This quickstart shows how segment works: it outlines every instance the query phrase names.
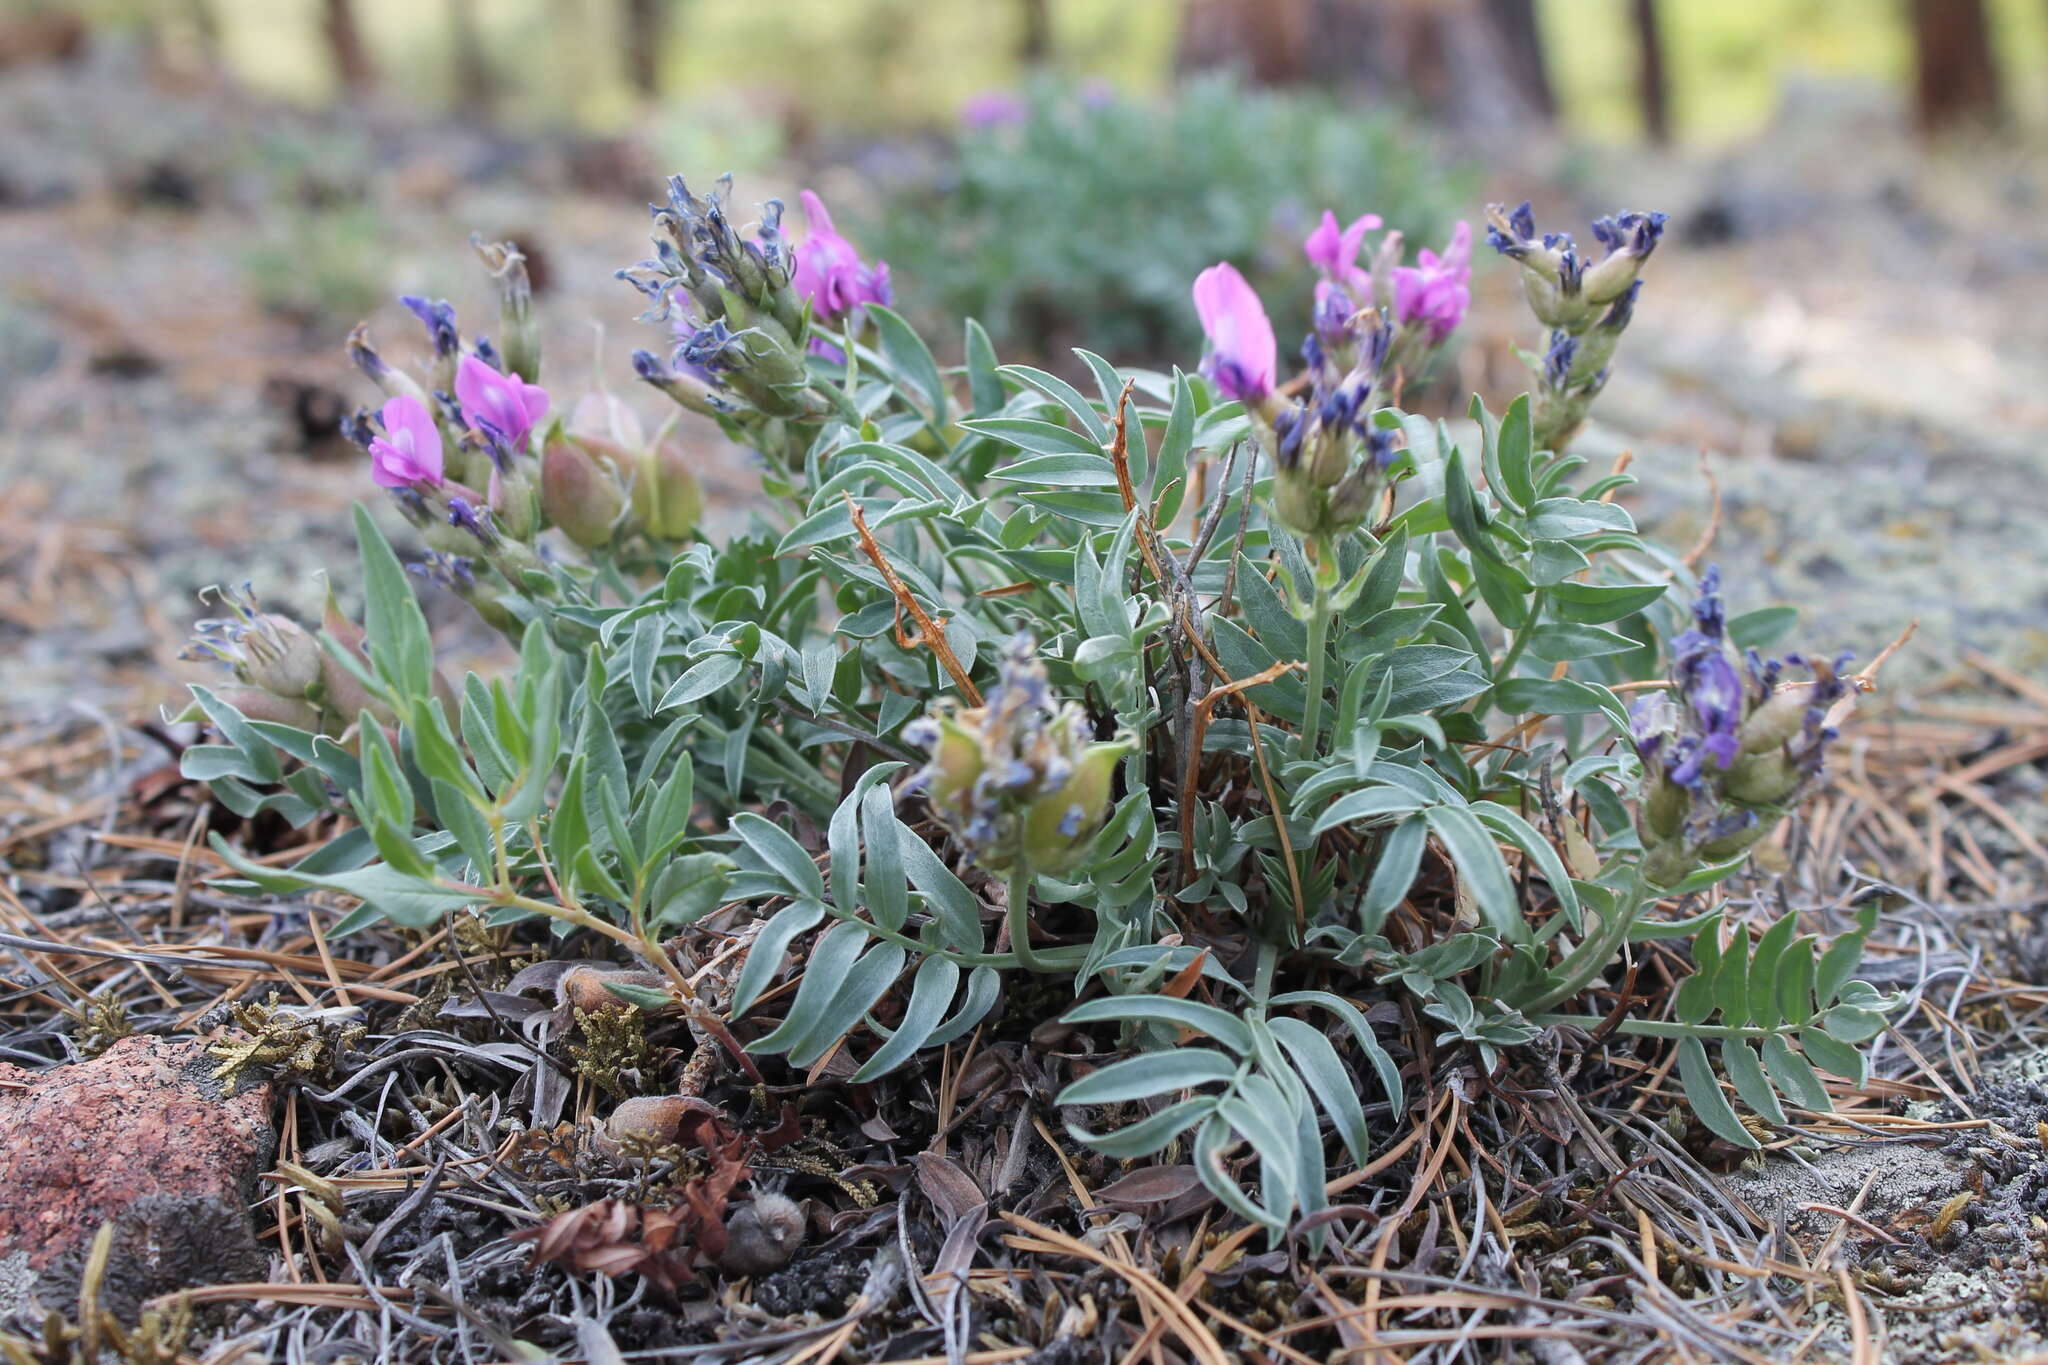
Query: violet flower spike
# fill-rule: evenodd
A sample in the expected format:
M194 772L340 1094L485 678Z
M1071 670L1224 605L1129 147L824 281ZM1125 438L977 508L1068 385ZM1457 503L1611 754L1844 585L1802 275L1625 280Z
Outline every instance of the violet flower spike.
M475 355L464 355L458 367L455 383L456 395L465 423L477 431L496 436L507 448L521 449L533 427L548 412L549 396L543 388L495 369Z
M1256 293L1234 266L1223 262L1202 271L1195 280L1192 292L1196 309L1211 348L1203 368L1222 392L1251 406L1260 403L1272 393L1277 381L1277 345L1272 325Z
M409 489L422 485L438 487L444 482L444 460L441 434L426 406L410 396L400 395L387 400L380 414L385 433L369 441L373 481L384 488Z
M816 192L806 189L799 194L808 227L807 235L793 248L795 265L790 280L792 288L811 303L814 317L829 325L838 325L865 304L889 305L893 298L887 263L878 262L871 268L862 261L855 246L836 231L828 211Z
M1394 313L1401 324L1424 327L1432 345L1441 344L1462 321L1470 305L1472 237L1469 223L1460 219L1442 256L1426 248L1420 251L1417 266L1397 268L1394 272Z

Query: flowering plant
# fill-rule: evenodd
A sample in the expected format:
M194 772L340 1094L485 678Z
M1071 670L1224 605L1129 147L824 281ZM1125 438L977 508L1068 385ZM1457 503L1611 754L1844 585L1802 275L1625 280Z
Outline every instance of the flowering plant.
M1673 1043L1688 1097L1713 1134L1752 1147L1704 1048L1714 1042L1739 1098L1769 1123L1829 1102L1815 1067L1856 1078L1886 1002L1852 977L1869 918L1825 950L1786 916L1755 938L1697 901L1811 789L1852 684L1838 659L1795 684L1761 656L1763 618L1727 618L1717 580L1646 544L1616 498L1627 476L1592 473L1567 444L1605 380L1663 218L1629 213L1594 225L1609 254L1590 266L1522 211L1493 211L1492 244L1519 264L1550 340L1535 391L1496 415L1474 400L1472 437L1398 407L1399 389L1449 341L1469 305L1470 229L1411 264L1374 217L1326 218L1303 245L1322 277L1299 378L1283 379L1274 329L1254 288L1227 262L1200 273L1191 300L1211 343L1198 373L1127 370L1079 351L1093 394L1044 369L999 363L982 328L965 322L962 364L948 368L888 305L888 284L807 193L808 236L789 242L774 201L743 229L726 185L701 198L676 179L656 212L656 255L625 271L667 339L633 358L648 386L762 456L765 494L750 527L715 546L693 533L699 500L684 439L601 392L565 405L544 389L518 252L482 247L501 292L500 344L462 336L447 305L413 300L430 348L422 377L387 361L359 331L351 351L388 398L352 423L378 483L427 545L415 575L453 589L520 647L509 678L442 680L412 582L367 510L357 514L367 612L361 629L335 615L317 637L239 598L206 647L236 671L234 691L195 693L223 739L186 757L232 807L303 820L344 809L353 828L287 870L219 851L258 887L356 897L342 932L384 917L417 928L475 907L498 927L540 920L613 940L653 972L608 988L640 1006L681 1010L750 1073L762 1055L805 1069L844 1049L862 1084L1007 1012L1029 1024L1034 973L1072 985L1066 1025L1115 1024L1132 1055L1077 1077L1058 1097L1076 1131L1114 1157L1144 1157L1182 1140L1219 1200L1275 1232L1324 1203L1329 1140L1361 1162L1371 1141L1361 1091L1377 1090L1397 1117L1423 1043L1381 1036L1379 1003L1415 1006L1482 1085L1544 1031ZM1695 968L1667 1018L1640 1017L1606 976L1643 939L1690 936ZM1259 1161L1256 1198L1236 1172L1241 1148Z

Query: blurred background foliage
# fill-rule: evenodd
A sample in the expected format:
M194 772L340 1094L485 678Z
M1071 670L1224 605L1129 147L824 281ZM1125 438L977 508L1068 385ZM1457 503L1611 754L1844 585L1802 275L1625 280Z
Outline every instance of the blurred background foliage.
M930 173L880 187L860 236L891 264L905 302L921 314L977 317L995 334L1051 357L1082 345L1112 354L1154 356L1198 352L1201 336L1188 302L1189 280L1218 259L1236 262L1268 300L1281 336L1306 332L1311 278L1300 244L1327 206L1346 220L1370 210L1420 244L1439 244L1455 217L1469 215L1477 180L1465 164L1393 112L1343 108L1325 94L1248 91L1229 79L1205 76L1188 83L1173 101L1132 101L1110 92L1039 82L1012 120L962 131L955 148Z
M527 121L572 122L592 130L618 130L638 118L642 103L618 53L632 46L635 8L662 11L653 75L657 88L690 102L759 102L777 114L799 104L807 120L848 132L870 133L949 124L963 103L980 91L1017 85L1034 63L1049 62L1074 81L1103 81L1128 94L1155 94L1170 86L1191 0L962 0L781 0L770 7L730 0L386 0L353 0L353 21L388 87L414 103L453 109L462 103L460 49L472 42L490 66L500 112ZM1655 7L1668 57L1673 124L1689 140L1726 143L1754 132L1769 119L1788 73L1895 84L1910 80L1915 47L1902 0L1664 0ZM70 5L104 26L153 22L194 30L212 27L223 59L252 89L315 104L333 98L343 83L332 57L325 0L77 0ZM1637 0L1533 0L1562 125L1583 136L1622 141L1644 128L1635 88ZM2048 119L2048 7L2035 0L1982 0L2013 111L2031 123ZM1978 0L1920 0L1936 11L1974 8ZM1297 0L1274 0L1262 7L1275 16ZM15 9L52 0L8 0Z
M503 174L615 202L644 198L667 170L738 171L742 202L815 184L868 248L892 264L901 305L920 320L978 316L1006 350L1057 365L1079 343L1143 364L1189 355L1198 343L1185 282L1217 259L1236 261L1272 303L1283 335L1300 335L1309 295L1299 242L1322 209L1379 213L1416 248L1435 244L1490 196L1485 171L1513 160L1560 184L1645 142L1711 156L1761 136L1803 98L1842 110L1913 108L1923 129L2032 133L2048 125L2048 6L2037 0L978 0L782 0L771 7L734 0L0 0L0 17L40 19L140 44L159 70L186 70L303 119L252 117L218 130L179 125L111 134L109 112L73 111L27 133L129 150L128 179L159 199L194 199L227 184L250 211L238 248L251 295L311 339L332 337L389 292L404 206ZM439 125L447 175L373 175L403 137Z
M1298 243L1321 209L1380 213L1416 247L1435 244L1487 196L1474 169L1538 138L1557 150L1561 176L1605 146L1681 142L1706 151L1756 136L1800 89L1917 91L1923 125L1993 112L2007 130L2048 123L2048 7L2037 0L1197 0L782 0L771 6L720 0L10 0L16 12L79 15L98 32L135 31L159 54L220 74L259 98L346 110L358 123L428 118L488 132L505 162L529 158L536 139L572 140L575 189L638 198L668 169L740 172L743 200L810 180L895 272L902 305L923 320L964 313L983 319L1000 344L1045 359L1085 340L1108 353L1156 363L1197 342L1185 281L1216 259L1236 260L1279 310L1283 334L1300 334L1308 293ZM378 212L364 194L322 191L321 178L364 157L269 136L248 159L283 191L244 249L251 289L268 309L324 334L366 308L386 289ZM1925 84L1930 61L1951 68L1945 83Z

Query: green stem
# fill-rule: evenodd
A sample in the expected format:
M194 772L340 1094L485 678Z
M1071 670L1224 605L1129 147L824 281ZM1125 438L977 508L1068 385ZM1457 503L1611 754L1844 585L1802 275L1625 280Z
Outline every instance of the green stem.
M1045 960L1031 944L1028 908L1033 878L1028 861L1020 858L1009 875L1006 917L1012 950L1021 966L1026 970L1037 973L1056 973L1063 969Z
M1545 603L1546 591L1539 587L1530 595L1527 604L1528 613L1524 628L1514 634L1506 651L1493 669L1493 678L1497 684L1508 679L1537 629Z
M668 979L681 1000L694 1000L697 993L687 978L656 941L616 925L579 907L561 905L517 894L494 892L484 895L493 903L544 915L596 933L613 940L637 955Z
M1556 971L1557 986L1522 1004L1524 1014L1535 1014L1550 1010L1579 994L1601 974L1624 945L1647 893L1641 870L1637 867L1624 894L1618 897L1610 921L1603 923L1560 963Z
M1317 562L1314 568L1315 590L1307 625L1306 698L1300 740L1300 757L1310 760L1316 755L1320 737L1325 667L1332 605L1331 581L1336 569L1334 544L1327 536L1316 540Z

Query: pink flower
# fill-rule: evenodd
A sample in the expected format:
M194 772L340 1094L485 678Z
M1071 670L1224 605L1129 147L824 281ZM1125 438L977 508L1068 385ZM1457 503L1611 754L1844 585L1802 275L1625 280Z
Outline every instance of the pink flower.
M1364 214L1340 230L1335 213L1326 209L1319 225L1304 242L1304 251L1309 260L1324 276L1327 281L1344 289L1356 308L1366 306L1372 298L1371 273L1356 264L1367 233L1382 226L1382 219L1376 214Z
M426 485L439 488L444 479L442 439L432 415L420 400L403 394L389 399L380 412L385 435L372 438L369 444L374 482L383 487L397 489Z
M1472 241L1468 223L1460 220L1442 257L1425 247L1419 254L1417 267L1401 267L1394 271L1394 310L1397 321L1404 326L1413 325L1424 327L1432 344L1440 344L1461 322L1471 302L1469 288Z
M463 355L455 378L455 391L465 422L513 451L521 448L533 427L548 410L550 397L542 387L525 382L516 375L503 373L474 355Z
M811 302L814 316L820 321L835 326L867 303L888 305L893 297L886 263L878 262L871 268L861 261L854 245L836 232L830 214L815 192L805 189L800 196L808 228L807 236L796 246L791 284L798 294Z
M1225 394L1253 405L1271 393L1277 380L1277 346L1272 325L1256 293L1233 265L1220 263L1198 274L1192 290L1197 312L1210 343L1210 354L1203 368Z

